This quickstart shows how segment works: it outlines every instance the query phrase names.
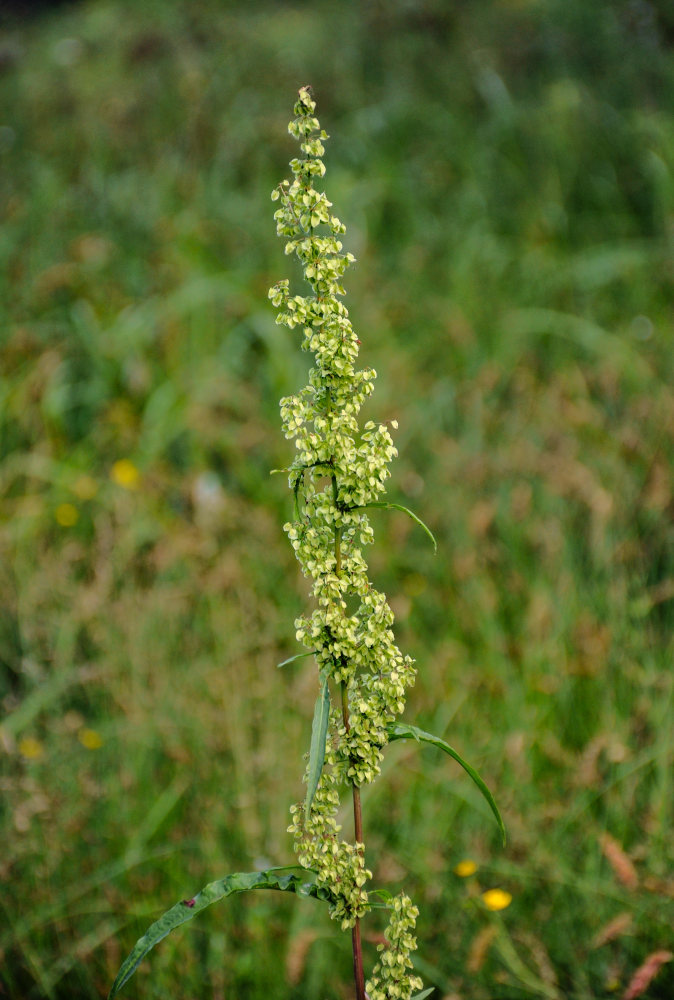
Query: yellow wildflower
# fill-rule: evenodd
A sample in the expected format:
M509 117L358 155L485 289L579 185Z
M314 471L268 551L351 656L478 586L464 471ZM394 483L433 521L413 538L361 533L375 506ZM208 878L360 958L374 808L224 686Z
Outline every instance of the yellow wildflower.
M124 488L130 490L135 490L138 486L139 472L135 465L128 459L120 459L113 464L111 471L111 477L115 483Z
M78 738L83 747L89 750L95 750L100 748L103 744L103 740L100 734L95 730L88 728L82 728L78 734Z
M477 864L471 859L464 859L455 866L454 873L458 876L464 878L473 875L477 870Z
M75 525L79 518L79 513L76 507L72 504L67 502L58 505L55 511L55 519L60 526L67 527Z
M29 760L39 759L44 754L44 748L42 743L38 740L32 737L26 737L21 740L18 745L19 751L23 757Z
M485 905L490 911L499 911L508 907L512 901L512 896L508 891L497 888L488 890L482 893L482 898Z

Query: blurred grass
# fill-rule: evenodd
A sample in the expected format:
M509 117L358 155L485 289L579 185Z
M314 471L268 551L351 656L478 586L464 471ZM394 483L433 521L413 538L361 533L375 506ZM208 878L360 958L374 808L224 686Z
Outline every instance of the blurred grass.
M381 882L407 885L421 905L419 968L442 997L511 1000L539 996L591 999L618 996L648 953L672 946L672 543L674 424L672 292L674 19L666 3L488 0L470 7L431 0L354 3L143 3L95 0L22 24L6 17L0 42L0 297L3 377L0 383L0 693L3 721L0 985L8 998L94 998L106 992L121 959L155 914L216 876L291 859L286 808L302 794L299 779L315 693L311 669L274 667L295 651L293 622L307 595L280 529L290 507L285 484L268 472L287 463L276 400L302 384L306 363L289 332L275 326L265 290L290 267L274 235L268 196L294 151L284 129L296 87L311 81L329 133L327 186L359 262L347 289L364 359L381 373L368 416L400 419L399 452L389 496L418 510L441 542L438 558L403 515L380 513L371 570L396 610L401 647L418 659L419 679L405 717L445 737L478 767L497 795L510 832L506 851L470 782L432 751L392 745L382 778L364 797L369 860ZM283 899L236 899L158 948L127 989L129 997L349 997L350 948L318 908ZM511 891L512 907L492 916L479 906L478 887ZM648 989L651 1000L672 997L672 965ZM465 857L477 861L478 874L463 881L452 870Z

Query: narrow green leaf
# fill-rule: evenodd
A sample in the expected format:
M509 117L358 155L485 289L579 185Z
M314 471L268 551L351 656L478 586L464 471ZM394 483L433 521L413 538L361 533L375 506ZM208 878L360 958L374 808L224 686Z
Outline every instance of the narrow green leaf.
M283 869L271 869L266 871L247 873L235 873L207 885L192 899L181 901L163 914L138 941L123 963L112 986L108 1000L113 1000L132 976L143 959L155 945L177 927L189 921L209 905L232 894L257 889L269 889L292 892L301 897L310 897L331 902L331 897L327 889L316 885L314 872L304 871L300 875L291 873L281 874Z
M371 889L368 894L369 896L376 895L386 903L390 903L394 896L387 890L383 889Z
M494 799L487 786L477 771L461 757L461 755L442 739L426 732L417 727L401 723L392 723L387 728L390 742L400 739L413 739L419 742L426 742L439 748L456 760L472 779L486 800L498 823L504 846L506 842L506 833L503 821Z
M430 994L434 992L435 988L431 987L411 996L411 1000L425 1000L426 997L430 996Z
M405 513L417 524L421 527L430 539L434 547L434 552L437 552L437 543L433 534L426 524L415 514L408 508L400 504L384 501L373 501L363 505L351 507L348 509L353 510L373 508L392 509Z
M293 488L293 496L294 514L296 522L300 520L299 495L299 491L304 478L303 473L299 473L296 477Z
M314 655L314 651L310 651L294 655L287 659L277 664L277 668L281 668L286 666L295 661L308 656Z
M330 709L330 697L327 677L323 676L321 689L316 702L313 720L305 805L305 814L309 816L314 796L320 779L325 757L325 751Z

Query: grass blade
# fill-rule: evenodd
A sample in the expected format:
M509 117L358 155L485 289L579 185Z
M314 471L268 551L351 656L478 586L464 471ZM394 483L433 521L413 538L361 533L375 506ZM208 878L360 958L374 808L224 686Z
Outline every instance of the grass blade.
M426 524L415 514L409 508L397 503L385 501L373 501L363 505L351 507L348 509L353 510L374 508L391 509L405 513L418 525L423 529L431 541L434 547L434 552L437 553L437 542L433 534Z
M461 757L461 755L442 739L426 732L417 727L402 723L392 723L387 727L390 742L400 739L413 739L419 742L426 742L442 750L456 760L471 778L486 800L498 824L504 846L506 842L506 832L504 823L494 799L489 789L477 771Z
M232 894L257 889L269 889L292 892L301 897L312 897L330 902L330 896L327 890L316 885L314 872L304 871L301 875L289 873L281 874L282 870L272 869L267 871L247 873L235 873L207 885L192 899L180 901L161 916L138 941L120 968L107 999L112 1000L132 976L143 959L155 945L177 927L189 921L209 905Z
M42 711L51 707L70 686L83 682L88 679L86 670L80 666L70 670L56 673L43 681L25 696L18 708L4 718L0 727L3 733L12 737L17 737L27 726L31 724Z
M325 757L325 751L330 708L330 697L327 677L323 677L320 692L316 702L313 720L305 804L305 815L309 815L314 796L319 782Z

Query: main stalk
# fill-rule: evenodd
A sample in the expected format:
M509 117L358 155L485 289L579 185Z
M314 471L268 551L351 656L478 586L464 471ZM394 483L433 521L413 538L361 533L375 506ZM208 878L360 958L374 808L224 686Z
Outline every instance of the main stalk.
M356 992L356 1000L366 1000L360 920L357 916L352 932L352 942L354 977ZM360 790L358 785L352 780L352 790L355 842L359 845L363 845L362 814ZM348 685L342 681L341 688L341 703L343 724L347 734L350 730L350 725L348 701ZM337 576L341 575L341 528L335 528L335 570ZM333 496L337 494L337 486L336 477L332 475Z

